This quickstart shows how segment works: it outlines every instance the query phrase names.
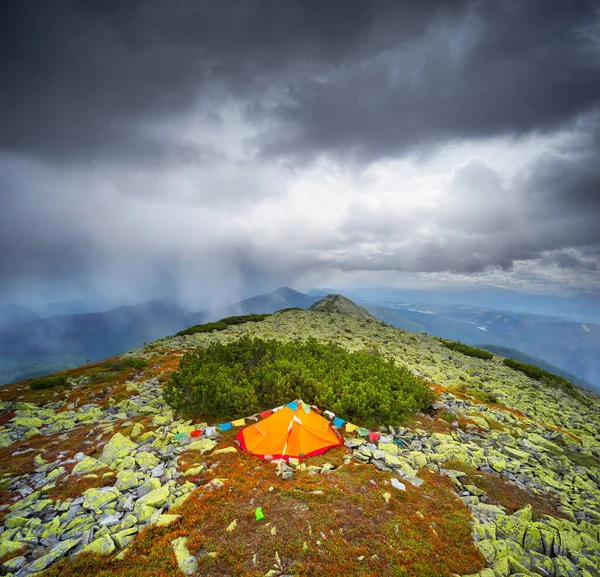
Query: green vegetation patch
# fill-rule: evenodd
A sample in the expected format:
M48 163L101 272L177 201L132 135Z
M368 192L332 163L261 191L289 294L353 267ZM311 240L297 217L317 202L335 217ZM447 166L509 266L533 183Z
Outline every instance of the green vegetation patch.
M541 368L535 365L525 363L509 358L505 358L503 364L508 367L521 372L530 377L538 381L561 389L568 394L587 406L593 402L587 398L576 389L575 385L563 377L552 373Z
M61 386L65 385L67 380L67 376L63 374L56 374L58 375L53 375L41 377L36 378L30 381L29 385L30 389L35 390L47 389Z
M112 372L120 372L126 369L134 369L139 370L144 369L148 367L148 360L141 358L123 358L116 361L112 361L105 363L107 369Z
M201 333L211 332L215 330L220 331L227 329L230 326L251 322L259 322L271 315L269 314L248 314L250 315L233 316L224 318L218 321L202 324L198 324L178 332L175 336L183 336Z
M323 344L313 339L302 342L286 343L273 340L252 339L245 336L235 342L227 344L215 343L208 348L187 354L182 358L179 370L171 374L163 394L167 403L182 415L190 416L195 415L229 419L250 414L286 403L298 398L334 412L341 417L367 426L384 423L394 425L400 424L410 413L427 408L435 397L424 380L414 375L408 370L382 358L361 352L352 353L333 343Z
M443 345L447 348L454 351L459 352L463 354L468 356L487 360L492 359L494 355L488 351L467 345L457 342L440 339Z

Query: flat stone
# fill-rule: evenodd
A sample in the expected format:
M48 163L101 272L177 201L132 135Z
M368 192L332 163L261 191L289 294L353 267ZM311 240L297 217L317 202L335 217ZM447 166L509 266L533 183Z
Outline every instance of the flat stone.
M213 455L222 454L233 453L237 453L237 449L235 447L231 446L229 447L228 447L216 450L213 453Z
M406 491L406 485L405 487L404 483L400 482L397 478L393 477L391 480L391 483L393 487L397 489L402 491Z
M217 444L216 442L210 439L206 438L191 443L185 446L185 450L194 450L203 452L207 452L212 450Z

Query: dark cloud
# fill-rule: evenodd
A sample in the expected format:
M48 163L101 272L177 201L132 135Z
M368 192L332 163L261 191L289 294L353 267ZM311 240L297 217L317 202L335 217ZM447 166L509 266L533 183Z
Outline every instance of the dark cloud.
M466 10L432 14L428 28L413 36L399 37L396 45L386 51L348 61L317 77L304 76L291 81L287 100L278 107L277 113L287 121L284 134L269 135L273 152L285 149L292 155L314 154L315 150L347 153L360 160L396 155L416 147L431 147L445 140L551 131L598 107L600 95L600 36L598 32L598 4L590 1L561 2L517 1L473 2Z
M39 281L113 287L130 282L132 294L148 296L176 283L184 296L216 291L229 298L227 276L256 292L321 271L404 271L469 275L491 269L511 272L517 263L528 261L565 273L597 274L600 240L600 11L595 1L546 2L541 0L287 1L129 1L22 0L2 2L0 8L0 260L0 294ZM421 187L414 190L387 166L399 161L421 165ZM537 151L512 172L500 158L512 144L526 155L529 141ZM429 178L440 193L423 203ZM434 162L446 152L456 160L441 168ZM389 181L381 185L378 175L390 169ZM479 159L473 143L488 151ZM470 154L450 151L468 145ZM496 152L489 142L503 141Z

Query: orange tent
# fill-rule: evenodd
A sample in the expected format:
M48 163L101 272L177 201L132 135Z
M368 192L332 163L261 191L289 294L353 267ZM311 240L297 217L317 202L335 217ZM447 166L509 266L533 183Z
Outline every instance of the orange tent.
M323 453L331 448L342 444L342 440L331 427L329 421L315 412L307 405L301 401L295 401L284 406L261 421L240 430L236 438L239 442L242 449L262 458L266 456L271 456L275 459L288 459L292 457L306 457Z

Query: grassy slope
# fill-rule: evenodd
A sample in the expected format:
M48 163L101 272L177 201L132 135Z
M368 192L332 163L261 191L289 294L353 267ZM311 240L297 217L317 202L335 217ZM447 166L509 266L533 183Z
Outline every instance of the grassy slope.
M342 464L343 448L306 463L331 463L339 467L329 475L296 473L292 481L280 481L269 466L245 454L205 456L183 452L181 470L202 461L216 466L196 479L203 485L215 477L226 479L223 489L196 492L177 510L183 517L171 527L145 529L135 541L124 560L86 554L50 567L48 575L108 576L150 574L160 576L179 575L169 544L174 537L190 536L190 550L215 552L217 557L201 556L202 575L264 575L268 570L305 575L442 575L475 573L484 566L470 535L469 512L450 490L450 480L424 470L419 473L427 481L420 489L409 487L406 493L394 492L385 484L391 476L368 465ZM353 351L368 347L438 382L437 391L480 389L495 393L504 405L550 427L563 429L591 444L598 433L600 415L597 407L582 407L563 392L549 389L502 365L499 358L484 362L444 348L436 339L348 317L292 310L271 316L263 322L231 327L223 332L162 339L136 352L151 359L151 367L141 374L130 371L98 377L98 382L73 389L30 391L24 383L1 387L0 400L42 403L55 402L58 406L96 404L105 408L129 396L124 381L159 376L160 380L177 367L182 351L218 340L228 341L247 333L265 338L298 339L312 337L336 341ZM10 463L10 476L33 471L33 455L43 451L47 460L60 449L73 454L82 449L82 439L95 439L84 451L96 455L109 430L80 426L62 435L38 435L0 449L1 462ZM508 507L513 502L531 502L532 498L494 476L494 498ZM448 434L450 426L443 418L417 418L410 426L416 430L429 427ZM102 366L98 364L68 371L69 376L105 373ZM151 418L130 419L120 431L126 434L137 421L151 430ZM75 497L88 487L61 487L58 482L55 494L62 490ZM267 518L258 524L252 517L255 506L262 506ZM9 405L0 414L0 425L12 417ZM224 530L235 518L239 524L233 535ZM36 451L13 457L13 453L31 446ZM386 504L382 493L392 491L391 501ZM229 438L224 437L218 446L227 446ZM100 477L96 486L108 483ZM470 425L462 418L461 427ZM457 398L469 398L457 392ZM483 479L487 487L493 481Z

